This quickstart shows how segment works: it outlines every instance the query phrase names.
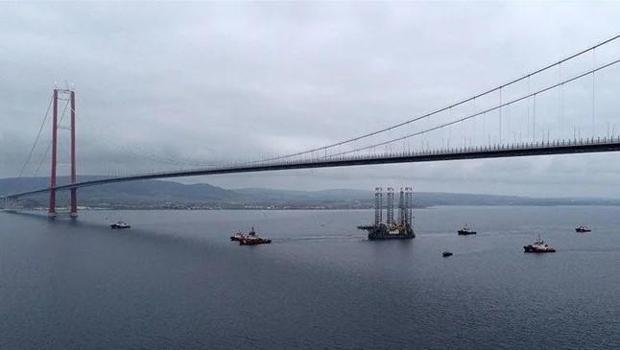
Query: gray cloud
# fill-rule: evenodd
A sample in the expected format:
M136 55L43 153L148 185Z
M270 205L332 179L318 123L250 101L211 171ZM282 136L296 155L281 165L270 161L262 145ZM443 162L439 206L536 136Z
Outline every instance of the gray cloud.
M63 86L67 80L78 92L79 170L85 174L147 171L231 160L244 160L297 151L321 145L393 124L498 84L616 34L620 8L613 3L339 3L62 3L0 3L0 135L0 176L16 176L40 124L54 83ZM378 183L414 183L419 190L550 195L619 196L613 185L620 170L615 154L450 162L184 179L233 187L266 186L285 188L371 187ZM587 80L565 90L564 95L551 95L537 99L538 136L548 129L552 135L569 136L575 126L585 135L590 125L589 86ZM604 133L607 125L620 131L614 115L619 73L617 69L598 77L596 101L598 133ZM489 115L455 130L429 136L423 141L463 143L463 133L483 140L497 128L497 117ZM505 140L519 140L532 132L525 105L504 110ZM562 69L564 77L589 66L591 57ZM617 56L618 46L595 53L598 62ZM559 72L554 72L532 85L557 81ZM523 86L505 93L505 98L525 91ZM37 163L46 147L41 145L34 154ZM398 147L419 147L422 141L412 141ZM428 126L430 122L406 128L405 132ZM496 102L495 98L479 101L479 106ZM474 110L468 106L452 113L466 113ZM452 116L443 114L435 120L447 120ZM48 173L46 161L39 175ZM41 141L49 142L48 128ZM559 97L565 98L560 112ZM25 174L33 174L36 163Z

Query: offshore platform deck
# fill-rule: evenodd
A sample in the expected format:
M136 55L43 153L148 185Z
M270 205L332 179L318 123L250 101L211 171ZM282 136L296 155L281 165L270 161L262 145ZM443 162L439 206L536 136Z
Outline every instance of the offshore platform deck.
M413 191L411 187L400 188L399 197L399 217L396 222L394 215L394 189L388 186L387 190L386 222L383 222L383 193L382 188L378 187L375 190L375 221L374 225L364 225L358 226L358 229L367 231L369 240L407 239L412 239L416 237L413 228Z

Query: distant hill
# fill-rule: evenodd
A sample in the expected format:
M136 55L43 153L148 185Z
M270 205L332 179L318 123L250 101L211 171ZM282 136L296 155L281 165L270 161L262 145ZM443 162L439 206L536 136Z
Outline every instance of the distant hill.
M79 189L79 205L92 207L149 209L156 208L279 208L287 209L308 208L333 209L372 208L374 204L374 193L370 190L339 189L316 191L295 191L255 188L225 189L207 184L183 184L171 181L155 180L140 181L111 184ZM423 207L443 205L620 205L620 200L612 199L589 199L551 198L547 199L513 196L422 192L414 192L414 203L416 207ZM49 183L47 178L10 178L0 179L0 194L8 194L46 187ZM31 208L38 207L46 207L48 198L46 193L22 199L20 205ZM61 205L68 202L67 192L60 192L57 199ZM80 180L93 180L101 177L93 176L81 176ZM68 177L59 178L59 184L68 183Z
M203 205L225 207L242 205L247 199L242 195L232 191L206 184L197 184L187 185L171 181L146 180L141 181L118 183L83 188L79 190L79 205L84 206L122 208L134 207L139 208L159 208L183 206ZM45 178L7 178L0 180L0 193L5 194L21 192L49 186L49 180ZM39 194L25 198L28 207L45 206L47 202L47 194ZM100 178L95 176L80 176L81 181L94 180ZM69 177L59 178L58 184L64 184L69 183ZM68 192L59 192L59 202L62 203Z
M620 205L620 200L614 199L586 198L537 198L517 196L474 194L431 192L414 192L414 202L416 206L421 207L444 205ZM332 201L365 202L368 208L374 206L374 191L366 190L339 189L316 191L293 191L255 188L234 189L235 192L254 198L260 198L274 203L296 201L300 202L325 201Z

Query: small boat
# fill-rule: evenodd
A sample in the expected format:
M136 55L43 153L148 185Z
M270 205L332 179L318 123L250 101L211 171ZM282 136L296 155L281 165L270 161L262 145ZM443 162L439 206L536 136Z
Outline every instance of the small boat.
M584 225L581 225L575 228L576 233L577 232L580 233L591 232L592 230L588 227Z
M117 222L110 225L111 228L114 229L128 229L132 227L124 221L117 221Z
M444 251L442 254L443 257L448 257L453 255L453 253L448 251Z
M250 245L267 244L271 243L271 239L262 238L256 235L254 228L253 226L248 233L249 234L237 233L230 237L231 241L238 241L240 245Z
M457 231L458 235L473 235L477 233L477 232L473 230L466 225L461 228L461 229Z
M240 241L243 239L250 237L255 237L256 235L256 233L253 226L250 231L246 234L245 234L241 232L234 233L230 238L231 241Z
M532 244L524 246L524 252L527 253L549 253L556 252L556 250L543 241L539 236L537 241Z

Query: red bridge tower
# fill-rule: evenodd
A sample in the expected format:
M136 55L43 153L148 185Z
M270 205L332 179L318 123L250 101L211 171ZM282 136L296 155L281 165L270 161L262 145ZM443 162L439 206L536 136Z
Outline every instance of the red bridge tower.
M69 98L71 122L70 120L71 146L71 177L71 184L77 183L76 166L76 123L75 92L71 90L63 89L53 89L53 96L52 135L52 152L51 163L50 192L48 215L51 219L56 216L56 199L57 173L58 134L58 103L60 94ZM70 217L77 217L77 189L73 187L70 191Z

